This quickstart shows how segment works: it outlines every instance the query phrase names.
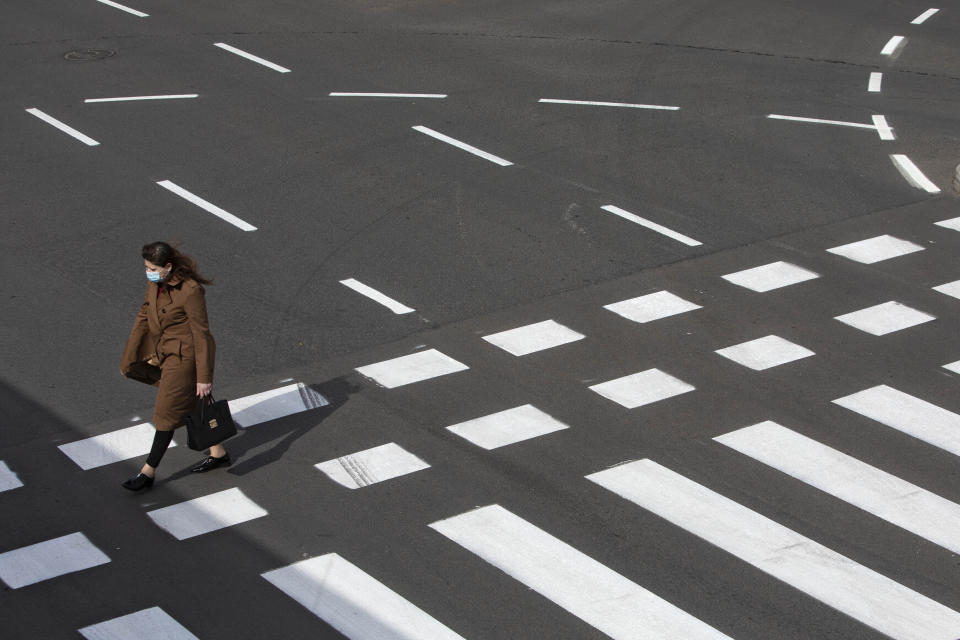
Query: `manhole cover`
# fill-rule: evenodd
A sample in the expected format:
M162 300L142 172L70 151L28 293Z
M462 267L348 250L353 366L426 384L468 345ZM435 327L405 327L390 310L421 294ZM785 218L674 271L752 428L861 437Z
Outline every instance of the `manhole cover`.
M88 61L99 60L111 57L115 55L116 51L107 49L80 49L67 52L63 56L66 61Z

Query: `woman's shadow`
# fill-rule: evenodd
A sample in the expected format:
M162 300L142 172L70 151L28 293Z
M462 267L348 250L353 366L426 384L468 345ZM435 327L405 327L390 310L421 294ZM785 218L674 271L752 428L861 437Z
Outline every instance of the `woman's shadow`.
M305 409L289 415L239 428L238 435L224 443L234 463L227 473L241 476L280 460L295 441L320 424L347 401L350 395L360 390L361 386L345 377L339 377L316 385L306 385L301 391ZM273 445L249 458L245 454L279 438ZM171 476L170 480L188 475L191 470L185 469Z

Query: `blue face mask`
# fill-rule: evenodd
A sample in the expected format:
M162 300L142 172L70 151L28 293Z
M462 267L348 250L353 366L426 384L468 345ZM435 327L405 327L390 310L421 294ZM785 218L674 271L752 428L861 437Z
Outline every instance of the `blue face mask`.
M159 272L150 271L146 271L146 276L148 280L152 282L157 283L161 282L163 279Z

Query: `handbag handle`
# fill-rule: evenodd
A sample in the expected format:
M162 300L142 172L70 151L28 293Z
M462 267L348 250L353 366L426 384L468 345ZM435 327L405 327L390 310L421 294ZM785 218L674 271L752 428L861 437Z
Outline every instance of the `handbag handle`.
M200 405L200 414L201 422L204 422L205 417L204 414L205 409L209 406L211 406L216 402L211 392L206 396L202 397L197 401Z

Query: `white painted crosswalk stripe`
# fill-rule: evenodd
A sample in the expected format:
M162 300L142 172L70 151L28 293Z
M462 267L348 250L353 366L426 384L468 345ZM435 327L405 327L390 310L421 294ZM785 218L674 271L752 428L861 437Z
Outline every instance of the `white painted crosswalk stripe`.
M960 279L955 281L949 282L944 284L932 287L933 290L955 298L960 298Z
M562 541L498 505L491 505L430 524L432 528L605 634L618 640L717 640L727 636Z
M604 308L623 317L638 323L645 323L702 308L700 305L695 304L667 291L660 291L621 301L616 303L605 305Z
M748 456L956 553L960 553L960 505L948 500L771 421L767 421L713 438L719 442Z
M896 301L890 301L835 317L838 321L870 334L880 336L928 322L937 319L932 315L914 309Z
M489 450L537 437L568 428L568 426L531 405L528 404L446 427L448 430L476 445Z
M640 460L592 474L587 478L835 609L896 640L956 640L960 635L960 614L854 561L650 460Z
M335 553L330 553L261 574L265 579L351 640L464 640L462 637L376 579Z
M58 448L82 469L87 470L144 455L150 452L155 432L152 423L142 423L137 425L61 445ZM170 446L175 447L177 443L171 442Z
M271 390L231 400L228 402L234 422L240 427L247 428L263 422L273 420L304 411L329 405L329 401L321 394L303 383L299 382Z
M960 415L893 388L886 385L879 385L844 397L833 400L834 403L956 455L960 455Z
M540 322L484 336L484 340L516 356L521 356L566 344L583 339L584 335L570 329L552 320Z
M882 235L871 238L827 249L828 252L845 257L851 260L865 264L870 264L924 250L922 246L915 243L888 235Z
M316 468L324 473L332 480L350 489L356 489L428 468L431 466L395 443L389 443L383 445L316 464Z
M694 390L693 386L664 372L654 368L588 387L593 391L623 406L631 409L665 399Z
M952 372L956 373L960 373L960 360L946 364L942 365L944 369L945 368Z
M23 486L23 483L19 478L17 474L11 470L5 461L0 461L0 492L8 491Z
M960 231L960 217L953 218L940 221L934 223L935 225L954 230Z
M811 350L774 335L764 337L714 351L718 354L746 367L756 370L763 370L815 355Z
M261 517L266 516L268 512L244 495L240 489L233 488L146 513L157 525L178 539L182 540L204 534Z
M137 612L79 629L78 632L87 640L128 640L147 637L168 640L198 640L197 637L159 607L153 607Z
M358 372L374 380L381 385L387 388L393 388L469 369L469 367L455 360L435 349L430 349L425 351L419 352L385 361L356 368Z
M722 278L736 285L758 292L765 292L813 279L820 278L819 274L809 270L784 261L783 260L724 275Z
M27 546L0 554L0 579L12 589L19 588L71 573L102 565L110 562L110 558L91 543L83 533L77 532L65 536Z

